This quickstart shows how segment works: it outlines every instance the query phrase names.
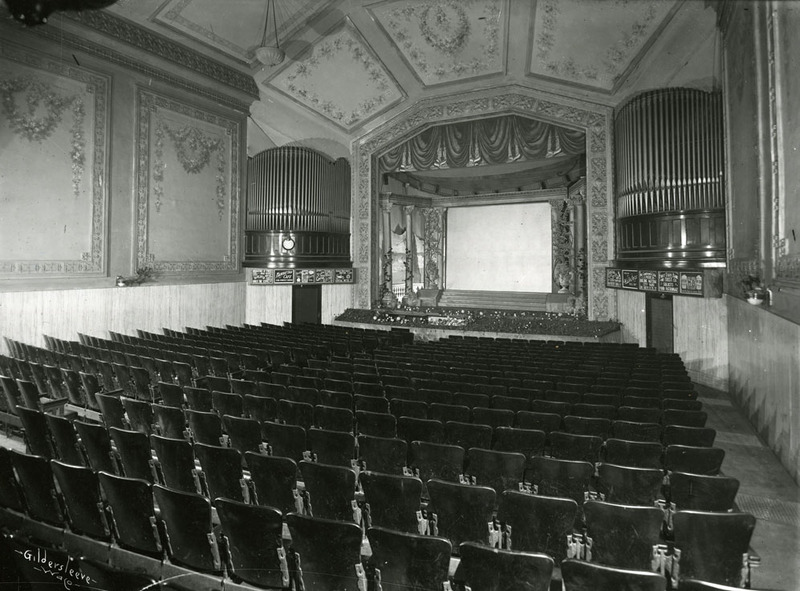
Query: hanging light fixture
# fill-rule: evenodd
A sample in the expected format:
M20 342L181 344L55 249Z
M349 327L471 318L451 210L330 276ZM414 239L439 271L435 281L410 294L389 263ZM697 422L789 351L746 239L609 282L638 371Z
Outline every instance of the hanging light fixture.
M280 64L285 58L285 52L280 48L279 43L277 25L277 16L275 10L274 0L268 0L264 29L261 46L256 49L255 54L257 60L263 64L269 66L274 66ZM272 16L275 41L275 45L267 45L267 38L269 26L270 7L272 10Z

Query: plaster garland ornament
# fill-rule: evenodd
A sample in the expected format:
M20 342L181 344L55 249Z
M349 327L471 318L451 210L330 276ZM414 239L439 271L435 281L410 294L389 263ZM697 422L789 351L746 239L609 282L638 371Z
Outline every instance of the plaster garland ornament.
M0 81L0 93L2 108L8 118L9 125L14 133L30 141L41 142L50 137L62 120L62 115L66 108L74 101L76 97L65 97L58 95L42 82L29 76L22 76ZM26 93L25 100L27 107L27 113L22 112L15 99L16 94ZM45 113L37 118L36 113L39 107L44 107Z
M85 108L81 97L77 95L67 96L60 95L43 82L30 76L21 76L14 78L0 80L0 105L7 117L8 125L14 133L30 142L41 142L50 138L61 123L65 112L69 107L73 116L73 124L71 128L70 156L72 172L73 195L78 198L85 165L85 139L83 133L85 114ZM27 108L21 108L15 96L25 93L24 101ZM43 109L45 113L36 116Z
M422 10L419 21L419 28L424 40L430 45L444 54L452 56L463 48L470 32L470 25L466 12L462 6L454 0L448 0L436 5L427 5ZM434 27L430 26L433 20Z
M198 129L187 125L174 130L164 120L156 120L153 177L154 185L152 190L155 197L154 206L159 213L163 202L164 193L163 184L166 165L164 158L164 140L167 135L172 141L175 147L176 157L187 174L200 174L210 162L213 155L216 154L217 164L215 171L216 191L215 189L216 203L220 219L224 217L226 197L226 164L222 139L215 139L208 136Z

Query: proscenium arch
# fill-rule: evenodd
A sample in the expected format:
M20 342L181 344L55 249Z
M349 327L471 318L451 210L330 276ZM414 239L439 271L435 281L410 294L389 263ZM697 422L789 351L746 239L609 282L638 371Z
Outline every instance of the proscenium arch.
M583 130L586 137L586 175L588 317L598 320L608 319L616 308L615 293L605 288L605 267L613 256L613 240L609 240L609 230L614 228L612 175L613 113L611 108L514 85L422 100L353 142L352 249L357 275L353 300L357 307L368 308L375 299L373 274L380 272L374 259L375 245L378 238L379 208L377 202L380 188L376 156L432 125L511 114L515 114L565 127Z

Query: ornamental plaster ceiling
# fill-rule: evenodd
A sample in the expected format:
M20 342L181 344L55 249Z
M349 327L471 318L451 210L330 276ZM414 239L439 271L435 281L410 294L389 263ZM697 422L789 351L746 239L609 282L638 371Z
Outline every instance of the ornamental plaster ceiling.
M448 82L467 80L479 76L504 73L504 66L508 12L505 0L441 0L437 2L420 2L416 0L403 0L381 4L370 10L376 20L402 55L407 64L422 83L427 86Z
M611 91L628 69L638 58L671 15L678 3L674 0L661 0L654 2L635 0L540 0L534 4L534 29L530 59L530 73L535 76L553 78L568 84L584 85L606 91Z
M176 43L248 77L260 98L250 110L258 129L269 135L271 129L281 132L269 140L279 145L309 137L327 138L345 146L424 99L512 84L601 105L616 106L633 94L663 86L699 86L717 78L715 31L715 12L709 3L696 0L275 0L280 45L286 52L285 62L270 68L253 60L254 50L263 43L267 0L121 0L101 11ZM83 26L95 26L91 19L76 18ZM298 118L305 119L302 126L287 123ZM273 44L270 22L267 44Z

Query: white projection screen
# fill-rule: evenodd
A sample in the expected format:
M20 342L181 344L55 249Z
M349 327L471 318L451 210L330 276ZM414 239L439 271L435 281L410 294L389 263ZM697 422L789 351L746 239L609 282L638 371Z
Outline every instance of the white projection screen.
M552 292L552 242L551 207L549 202L468 207L450 207L447 212L446 289L465 290L532 292Z

